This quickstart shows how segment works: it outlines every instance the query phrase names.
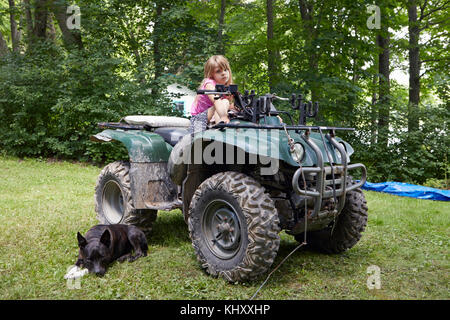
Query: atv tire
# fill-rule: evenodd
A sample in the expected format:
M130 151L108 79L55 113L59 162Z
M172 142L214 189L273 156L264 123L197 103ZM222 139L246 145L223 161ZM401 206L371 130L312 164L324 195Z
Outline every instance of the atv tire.
M129 172L130 168L129 162L121 161L116 161L105 166L98 177L95 189L95 210L97 213L97 219L103 224L124 224L135 225L148 235L151 232L153 223L156 219L157 215L157 210L149 209L135 209L131 192Z
M251 280L264 273L269 269L273 262L279 249L280 239L278 234L280 231L278 215L274 203L265 190L256 180L244 174L236 172L223 172L210 177L201 184L195 192L190 204L188 222L189 232L193 247L199 261L206 272L215 277L219 276L231 282Z
M362 190L358 188L346 194L345 206L335 222L335 226L333 231L333 223L326 228L318 231L307 232L307 247L316 251L327 253L341 253L351 248L359 241L367 223L368 216L367 211L368 209L366 200ZM296 240L303 243L304 237L304 233L295 236Z

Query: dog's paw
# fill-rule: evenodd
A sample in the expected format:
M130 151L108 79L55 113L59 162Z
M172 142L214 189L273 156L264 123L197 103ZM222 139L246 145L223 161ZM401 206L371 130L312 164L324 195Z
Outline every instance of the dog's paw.
M130 259L131 255L132 254L126 254L122 256L117 259L118 262L121 263L128 259Z

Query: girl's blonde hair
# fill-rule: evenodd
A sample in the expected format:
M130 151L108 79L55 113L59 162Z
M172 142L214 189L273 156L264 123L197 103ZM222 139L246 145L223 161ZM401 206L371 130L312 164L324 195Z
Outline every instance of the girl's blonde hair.
M214 55L209 58L206 62L204 66L204 77L205 79L210 78L212 78L216 68L218 67L221 69L230 71L229 72L229 79L226 85L229 85L233 83L232 78L232 74L229 62L228 62L227 58L222 55Z

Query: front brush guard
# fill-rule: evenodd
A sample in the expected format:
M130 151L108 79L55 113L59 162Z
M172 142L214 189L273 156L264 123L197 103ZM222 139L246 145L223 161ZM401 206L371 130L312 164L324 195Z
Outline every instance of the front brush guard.
M338 150L341 156L342 165L338 165L324 166L322 153L317 145L309 137L309 131L302 135L303 140L312 148L316 155L317 161L317 166L313 167L300 167L294 174L292 181L293 190L301 196L312 197L314 200L314 209L310 216L312 219L317 216L321 216L320 211L323 199L327 199L335 197L338 202L338 207L333 209L333 214L339 214L344 206L346 193L360 187L366 182L367 174L366 168L362 163L350 164L347 163L347 154L343 146L335 140L333 131L325 136L330 143ZM310 174L315 175L315 188L304 190L300 188L299 184L301 175ZM362 169L362 176L359 182L348 185L347 176L348 172L356 169ZM326 177L331 174L336 175L341 175L336 179L327 180ZM327 185L335 188L336 184L341 186L333 190L325 190Z

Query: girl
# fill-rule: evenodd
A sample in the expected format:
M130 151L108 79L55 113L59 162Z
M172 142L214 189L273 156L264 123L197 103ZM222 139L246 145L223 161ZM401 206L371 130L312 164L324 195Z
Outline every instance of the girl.
M222 122L229 123L228 110L232 108L230 100L232 98L223 96L219 99L215 100L213 95L203 95L197 95L191 107L191 120L190 133L192 134L206 130L207 123L213 120L217 123ZM214 55L208 59L204 66L204 78L199 88L200 89L215 90L216 84L226 85L227 86L232 84L232 74L228 60L223 55Z

